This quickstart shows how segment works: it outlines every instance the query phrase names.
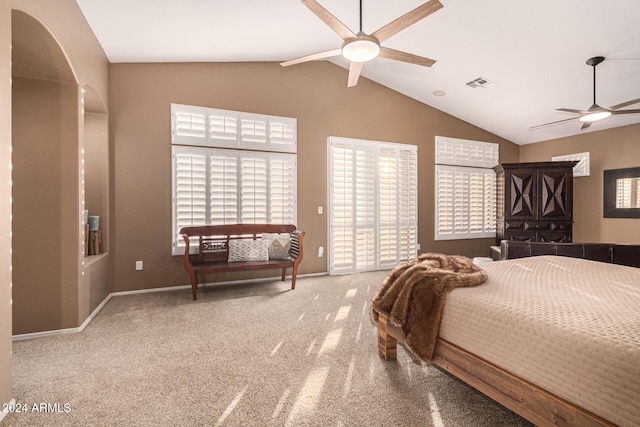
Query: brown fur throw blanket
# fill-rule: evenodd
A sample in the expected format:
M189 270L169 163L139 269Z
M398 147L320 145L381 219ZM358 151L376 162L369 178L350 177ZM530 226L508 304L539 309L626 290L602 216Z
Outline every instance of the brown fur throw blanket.
M404 343L414 358L425 363L432 360L447 293L455 288L479 285L487 279L487 273L476 265L467 257L432 253L425 253L409 263L396 267L384 281L372 300L372 320L377 323L379 313L387 317L389 323L402 328L405 338Z

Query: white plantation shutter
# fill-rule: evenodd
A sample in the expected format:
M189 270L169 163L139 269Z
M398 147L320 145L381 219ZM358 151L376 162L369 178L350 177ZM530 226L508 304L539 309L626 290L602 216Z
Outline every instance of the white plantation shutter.
M404 260L411 260L416 257L417 239L417 205L418 201L417 184L417 151L413 150L399 150L399 158L398 179L399 185L398 201L399 231L399 259Z
M440 164L475 167L486 168L492 168L498 164L499 153L498 149L499 145L494 143L436 136L436 164Z
M417 152L415 146L331 137L329 141L330 240L329 259L331 274L365 271L388 268L400 262L415 258L417 241Z
M207 195L206 180L206 154L204 150L193 148L187 149L181 148L173 153L174 211L173 219L174 223L174 243L184 251L184 243L179 231L182 227L204 225L207 219L206 204Z
M297 148L297 123L295 119L271 116L269 119L269 143L272 151L287 152L296 152Z
M354 181L354 149L351 143L337 143L330 146L330 215L331 219L330 234L330 269L332 273L353 272L355 267L354 260Z
M267 223L267 161L266 156L256 158L257 153L246 157L243 156L240 161L240 167L241 185L240 189L241 199L241 213L240 215L241 223Z
M398 184L397 173L398 168L395 150L384 147L379 149L379 164L378 168L379 180L379 249L380 253L379 258L381 265L385 266L396 265L398 256L398 239L397 232L398 228L397 207Z
M499 144L437 136L435 140L436 172L436 191L435 240L495 237L495 203L496 197L495 174L491 169L499 163Z
M237 155L221 150L209 151L210 171L210 212L211 212L209 224L216 225L230 224L239 222L238 190L239 186L238 165L239 160Z
M173 197L174 203L173 226L174 231L173 244L173 255L184 253L184 245L179 231L182 227L212 224L257 223L269 223L296 224L297 199L296 192L297 187L296 154L257 153L238 150L230 150L177 146L172 146L173 156Z
M231 148L274 152L293 153L297 152L297 120L293 118L258 114L177 104L171 104L172 126L172 145L189 145L206 146L220 148Z
M436 222L435 226L436 230L436 240L445 238L443 236L454 236L454 208L455 204L454 197L454 174L452 170L436 165Z
M495 174L492 169L473 168L442 165L436 165L436 211L435 228L436 240L495 237Z
M184 253L184 245L179 231L182 227L196 225L246 223L297 224L297 119L176 104L171 104L172 127L173 181L173 225L172 254L177 255Z
M176 144L197 145L207 145L206 124L207 112L205 108L186 106L182 106L174 111L172 103L172 143Z
M241 130L240 134L241 142L241 146L244 148L249 148L265 150L267 147L267 117L265 116L243 113L240 118Z
M209 121L209 138L210 144L219 147L237 147L238 143L238 113L230 111L209 109L208 113Z
M616 208L631 208L632 184L631 186L632 180L631 178L626 178L622 179L616 179Z
M271 223L290 224L294 223L295 215L295 207L297 203L296 196L297 192L294 186L297 180L295 175L297 168L296 159L292 156L284 156L270 155L269 168L269 175L270 205L269 210Z
M354 244L355 254L355 271L368 271L376 268L376 241L375 237L376 223L376 214L375 210L376 202L375 174L376 168L376 161L375 148L371 144L363 145L355 144L354 149L354 168L353 172L355 180L354 206L355 210L355 240Z

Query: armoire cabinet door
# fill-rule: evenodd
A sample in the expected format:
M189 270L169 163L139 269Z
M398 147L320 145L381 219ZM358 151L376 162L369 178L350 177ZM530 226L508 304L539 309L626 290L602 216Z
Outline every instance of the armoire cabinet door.
M572 186L568 184L572 177L571 172L564 169L550 169L548 170L539 170L540 199L539 206L540 207L539 214L539 219L555 219L572 220Z
M512 171L506 175L505 190L505 218L523 219L537 219L537 188L538 184L536 179L537 169L521 169Z

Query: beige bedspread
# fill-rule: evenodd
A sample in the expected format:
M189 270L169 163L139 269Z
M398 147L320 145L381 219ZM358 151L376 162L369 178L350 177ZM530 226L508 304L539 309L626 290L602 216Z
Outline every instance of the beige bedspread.
M520 377L620 426L640 426L640 269L565 257L539 256L482 264L489 277L484 284L476 287L455 289L450 293L444 310L439 336Z

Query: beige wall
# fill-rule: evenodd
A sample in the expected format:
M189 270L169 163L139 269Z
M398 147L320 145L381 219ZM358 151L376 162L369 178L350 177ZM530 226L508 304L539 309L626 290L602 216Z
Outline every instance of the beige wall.
M12 326L11 283L12 279L11 268L11 221L10 188L11 172L9 166L11 162L10 148L11 144L11 62L11 12L8 0L0 0L0 404L9 402L12 398Z
M43 1L39 0L0 0L0 374L0 403L9 401L12 397L11 358L12 313L11 298L12 290L10 221L12 210L10 203L11 159L10 151L12 135L12 92L11 81L12 9L23 11L37 20L53 35L53 39L60 45L74 73L76 84L82 87L91 87L93 97L99 99L106 105L108 101L108 63L105 55L88 26L76 2L72 0ZM77 153L80 145L79 124L77 119L72 128L65 130L66 134L77 142L72 149ZM78 310L76 306L67 313L59 312L62 324L70 316L78 322ZM77 242L77 227L73 226L74 230L61 230L66 237ZM77 215L78 196L70 203L74 212L66 212L62 215ZM77 262L74 271L66 271L65 274L77 275L81 273ZM76 116L78 111L78 97L73 100ZM63 294L62 299L69 297L68 290L60 290ZM78 173L73 184L77 187ZM76 163L76 173L79 167ZM77 294L77 289L71 293ZM69 151L62 154L69 155Z
M13 252L13 334L19 334L78 326L77 304L78 266L76 252L78 235L76 214L78 207L78 188L77 175L78 163L77 124L78 120L77 85L63 84L54 81L34 79L13 76L12 100L13 104L12 142L13 148ZM33 121L37 116L37 127Z
M547 161L553 156L584 152L590 152L590 176L574 178L574 233L573 240L577 242L605 242L635 244L640 244L640 219L603 218L603 170L636 167L640 167L640 125L633 125L613 129L586 133L579 135L520 147L520 162Z
M114 291L168 286L188 283L188 277L182 266L182 258L171 256L171 211L170 102L298 118L298 227L307 233L304 243L305 254L300 273L327 272L326 257L317 258L318 246L327 247L327 136L339 136L418 145L419 195L419 241L423 250L487 256L492 239L434 242L434 136L439 135L500 143L501 157L504 161L518 161L518 147L489 133L363 78L355 88L346 88L347 71L326 61L284 68L275 63L195 64L111 64L111 135L115 156L115 198L113 214L116 224L111 248L114 253ZM248 276L240 273L210 277L210 281L235 279ZM144 271L135 271L135 260L144 260ZM317 206L325 207L325 215L317 215Z

